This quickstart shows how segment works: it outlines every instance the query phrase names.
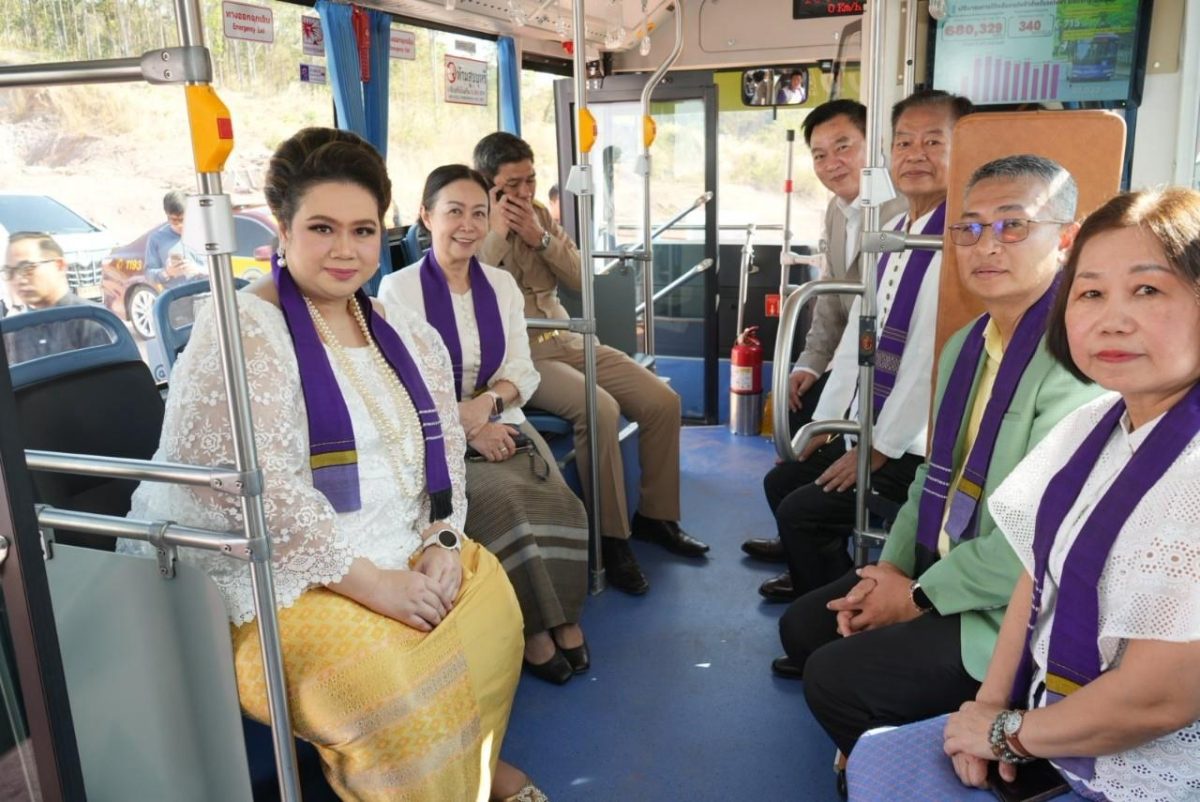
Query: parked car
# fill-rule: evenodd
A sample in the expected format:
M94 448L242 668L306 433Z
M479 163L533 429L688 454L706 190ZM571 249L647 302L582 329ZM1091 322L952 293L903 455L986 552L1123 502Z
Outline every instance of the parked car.
M145 340L155 337L153 314L154 301L166 286L145 273L144 263L146 241L154 233L168 224L164 223L151 229L129 244L112 250L102 263L104 304L118 316L128 321L135 334ZM270 272L270 255L278 236L274 218L264 206L237 209L234 213L236 250L232 257L234 275L251 281ZM207 265L198 261L194 266L195 275L203 275Z
M68 264L68 280L72 291L84 298L99 301L102 295L101 284L101 261L119 242L113 234L56 199L46 195L30 194L0 193L0 225L10 233L29 231L45 232L51 235L63 250Z

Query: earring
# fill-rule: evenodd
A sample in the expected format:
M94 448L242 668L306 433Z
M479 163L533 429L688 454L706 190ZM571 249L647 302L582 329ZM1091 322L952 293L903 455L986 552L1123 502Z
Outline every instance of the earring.
M282 246L277 248L275 255L277 263L279 267L283 268L287 267L286 257Z

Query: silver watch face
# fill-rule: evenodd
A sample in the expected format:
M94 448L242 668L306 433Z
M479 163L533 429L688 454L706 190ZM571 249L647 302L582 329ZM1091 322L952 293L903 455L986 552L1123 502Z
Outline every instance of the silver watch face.
M1023 717L1021 713L1017 711L1009 711L1005 713L1003 724L1003 730L1005 735L1010 737L1016 734L1022 725Z

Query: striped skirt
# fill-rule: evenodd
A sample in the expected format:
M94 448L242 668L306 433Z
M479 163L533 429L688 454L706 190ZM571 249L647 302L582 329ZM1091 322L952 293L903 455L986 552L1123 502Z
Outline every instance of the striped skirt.
M568 623L578 623L587 588L588 535L586 513L582 503L564 481L549 448L527 421L518 428L534 441L538 453L520 453L502 463L467 462L466 477L468 508L465 531L499 558L515 590L524 618L526 636Z
M466 542L463 551L463 585L453 610L431 633L422 633L321 587L304 592L294 605L278 612L292 724L296 734L318 747L329 783L342 800L411 800L457 802L487 800L519 676L523 648L517 602L496 558L474 543ZM255 621L233 628L233 645L240 700L246 715L265 723L270 718Z

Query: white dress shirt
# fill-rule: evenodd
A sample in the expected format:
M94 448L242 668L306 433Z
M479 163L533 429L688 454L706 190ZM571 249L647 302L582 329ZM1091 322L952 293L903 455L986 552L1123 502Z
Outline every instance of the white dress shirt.
M516 425L525 421L521 408L537 389L541 379L532 362L525 321L524 298L514 278L505 270L481 264L485 275L496 294L506 341L506 348L502 364L488 382L489 387L500 381L510 381L517 389L520 399L507 405L499 418L502 423ZM472 290L461 294L451 293L462 353L464 397L474 388L481 360L480 333L475 320ZM419 261L383 278L378 297L386 303L405 306L424 318L426 314L420 276Z
M892 391L876 420L873 432L873 448L893 460L909 453L925 456L932 387L930 379L932 375L941 263L941 252L936 252L923 278L910 323L905 347ZM831 372L814 413L814 420L837 419L856 419L858 412L858 319L860 315L861 299L857 297L852 304L847 325L834 355ZM895 299L902 275L914 252L892 253L876 292L878 329L882 331ZM907 227L920 231L933 213L931 211ZM886 228L892 230L905 214L888 221Z

